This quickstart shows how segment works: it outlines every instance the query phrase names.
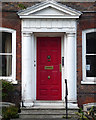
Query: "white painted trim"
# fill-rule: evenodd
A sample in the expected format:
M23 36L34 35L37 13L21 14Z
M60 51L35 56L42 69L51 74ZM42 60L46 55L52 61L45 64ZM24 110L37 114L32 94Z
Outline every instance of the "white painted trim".
M61 75L62 75L61 79L62 83L61 88L62 86L62 99L64 102L65 98L64 100L65 96L64 91L64 67L62 65L62 71ZM61 38L61 66L62 64L62 57L64 57L64 34Z
M75 29L74 31L75 28L72 29L70 28L61 29L57 28L59 29L55 28L51 29L52 28L45 29L47 28L42 28L38 29L34 28L30 28L30 31L21 31L23 32L27 32L34 31L34 33L44 33L42 32L49 33L55 33L53 32L58 33L65 33L63 32L70 33L76 33ZM26 29L25 27L24 29ZM28 27L27 29L29 29ZM53 31L53 29L54 29L54 30Z
M96 55L96 54L85 54L88 55Z
M0 55L12 55L12 53L0 53Z
M88 81L81 81L81 84L94 84L92 85L96 84L95 80L94 82Z
M0 77L0 79L8 80L9 81L13 83L13 84L17 84L16 75L16 30L8 28L0 27L0 32L5 32L12 33L12 54L11 52L12 56L12 76L6 77L7 76L3 77ZM6 53L5 52L5 54L6 54Z
M58 18L65 18L67 19L72 18L70 19L74 18L77 19L75 18L79 18L79 16L55 16L57 15L51 16L42 16L44 15L37 17L39 16L34 15L32 16L20 16L20 18L26 18L24 19L31 18L42 18L40 19L45 18L55 18L53 19Z
M86 54L87 56L86 51L86 35L87 33L96 32L96 28L91 28L93 29L87 29L82 31L82 77L83 81L82 79L81 84L90 84L88 83L93 84L96 82L96 77L86 77ZM92 53L92 55L93 55L93 54Z
M75 39L75 91L76 101L77 103L77 22L75 21L76 30Z
M68 33L66 34L67 38L67 73L66 77L67 75L68 87L68 100L72 102L73 101L77 101L77 97L76 92L77 94L76 83L76 79L77 81L76 76L76 34L75 33L71 34L73 33Z
M35 55L34 59L35 57L34 61L35 59L35 66L36 64L35 69L35 80L34 78L35 82L35 93L34 100L36 100L37 90L37 39L34 33L35 38L34 36L34 40L35 46L34 44L35 48L35 54L33 55Z

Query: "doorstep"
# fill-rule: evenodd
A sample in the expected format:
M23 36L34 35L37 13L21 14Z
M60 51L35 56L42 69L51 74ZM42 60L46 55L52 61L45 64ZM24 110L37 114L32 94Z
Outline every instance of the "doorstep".
M63 118L56 118L58 119L54 118L41 118L43 119L37 118L31 118L27 119L29 118L23 119L17 118L19 119L10 119L13 120L79 120L76 118L67 119Z

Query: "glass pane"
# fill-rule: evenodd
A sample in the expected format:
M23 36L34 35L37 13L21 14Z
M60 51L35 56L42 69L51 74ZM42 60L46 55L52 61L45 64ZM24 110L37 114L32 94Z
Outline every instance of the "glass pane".
M2 40L1 38L0 43L2 46L0 50L0 53L12 53L12 34L10 33L2 32Z
M0 76L10 76L12 73L12 56L10 55L5 55L7 56L3 55L1 56L0 57Z
M94 53L92 54L96 53L96 32L91 32L93 33L87 33L86 36L86 53Z
M96 55L92 56L88 56L87 54L86 59L86 66L90 69L86 69L86 76L89 77L96 77Z

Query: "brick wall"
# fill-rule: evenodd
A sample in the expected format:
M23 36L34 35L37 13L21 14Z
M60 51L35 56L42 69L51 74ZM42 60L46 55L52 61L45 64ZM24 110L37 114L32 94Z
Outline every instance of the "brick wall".
M82 104L94 102L96 102L96 85L81 85L82 75L82 30L93 28L96 28L96 13L83 13L79 20L77 22L77 86L78 102L79 106L82 106Z
M16 13L17 12L10 12L6 11L8 12L3 12L2 15L2 27L9 28L16 30L16 80L18 81L18 85L15 85L18 91L18 96L16 99L15 97L13 101L17 101L16 102L20 100L20 95L21 91L20 93L21 89L21 21Z

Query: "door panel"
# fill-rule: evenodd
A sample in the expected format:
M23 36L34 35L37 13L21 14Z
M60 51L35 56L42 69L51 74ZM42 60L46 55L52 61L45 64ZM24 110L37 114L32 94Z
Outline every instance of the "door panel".
M61 38L59 37L38 37L37 40L37 100L61 100L61 74L60 70L61 58Z

